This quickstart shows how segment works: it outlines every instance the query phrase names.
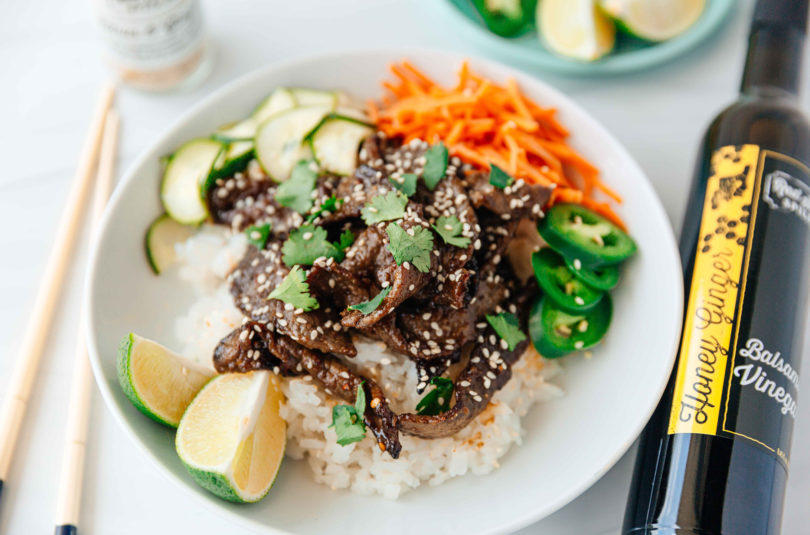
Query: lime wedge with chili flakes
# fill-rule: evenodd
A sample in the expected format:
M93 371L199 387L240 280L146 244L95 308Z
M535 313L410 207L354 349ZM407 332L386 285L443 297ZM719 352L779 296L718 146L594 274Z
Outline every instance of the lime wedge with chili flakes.
M536 15L540 38L551 51L566 57L582 61L594 61L608 53L613 49L615 42L615 26L612 20L599 9L594 0L540 0L537 7Z
M670 39L682 33L695 24L704 10L706 0L599 0L600 8L616 21L617 26L622 30L635 37L652 42L658 42Z
M279 470L284 454L286 442L286 423L278 413L284 398L278 377L264 370L240 374L227 374L218 376L207 384L189 406L179 425L175 441L177 453L194 480L201 486L220 498L237 503L250 503L259 501L269 492Z
M185 410L202 387L215 375L214 371L186 359L155 342L130 332L121 342L118 352L117 367L119 382L125 395L136 408L149 417L171 427L177 427Z

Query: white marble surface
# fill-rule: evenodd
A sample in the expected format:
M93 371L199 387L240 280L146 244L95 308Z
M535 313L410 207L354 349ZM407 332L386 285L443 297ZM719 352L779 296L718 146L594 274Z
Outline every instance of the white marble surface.
M96 95L108 73L100 59L88 1L80 0L5 2L0 24L0 154L5 162L0 177L0 380L0 390L7 379L30 308ZM273 61L320 52L374 46L411 46L445 48L483 55L487 53L461 37L433 0L298 0L294 2L232 0L228 2L203 1L218 59L213 76L195 92L155 96L122 89L117 104L123 118L121 169L165 126L201 97L237 76ZM609 79L564 79L536 72L538 76L565 91L607 126L625 144L651 178L676 229L680 226L696 148L709 119L734 97L743 60L745 35L752 2L742 0L736 14L704 47L654 71ZM131 444L94 393L83 511L80 526L86 534L239 533L239 529L200 505L163 478ZM78 251L55 327L48 336L47 351L0 508L0 534L24 535L51 531L56 488L85 251ZM618 532L630 477L632 452L582 497L555 514L521 533L594 535ZM806 533L810 518L807 504L810 488L810 414L805 399L796 430L784 525L785 534Z

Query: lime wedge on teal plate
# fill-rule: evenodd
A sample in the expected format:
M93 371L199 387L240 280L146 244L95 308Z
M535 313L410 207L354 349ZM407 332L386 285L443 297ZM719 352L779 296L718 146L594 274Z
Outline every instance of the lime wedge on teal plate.
M647 69L667 62L695 48L717 33L722 24L729 20L731 9L735 4L734 0L707 0L696 21L683 32L668 40L654 43L633 37L622 32L616 35L616 43L611 52L594 61L583 61L564 57L550 50L539 38L533 25L525 33L513 38L503 38L490 32L471 0L444 0L430 3L439 13L445 15L448 21L447 32L455 31L466 40L470 53L479 52L503 62L533 67L540 71L547 71L573 75L593 76L625 73ZM639 28L632 28L631 32L641 35ZM667 3L673 0L655 0ZM627 28L628 22L619 23ZM632 17L622 16L625 20Z
M615 26L612 20L600 10L593 0L540 0L537 9L537 24L539 33L548 48L561 55L575 60L594 61L609 53L613 49L615 42Z
M612 17L620 28L632 36L642 39L655 42L665 41L673 38L689 29L700 17L706 5L706 0L598 0L603 11Z

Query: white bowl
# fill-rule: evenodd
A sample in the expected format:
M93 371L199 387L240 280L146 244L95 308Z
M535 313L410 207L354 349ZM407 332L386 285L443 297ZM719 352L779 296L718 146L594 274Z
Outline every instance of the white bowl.
M646 176L614 137L567 97L532 77L488 61L471 59L471 68L498 81L513 76L532 99L559 110L559 119L572 131L571 144L602 169L604 180L625 197L619 210L639 246L639 254L623 268L623 280L614 294L614 319L609 334L590 359L573 355L561 360L566 372L559 381L566 396L537 406L526 416L524 440L503 458L501 467L487 476L466 475L436 487L423 486L395 501L331 490L314 482L305 463L286 461L269 496L257 505L237 506L220 500L194 484L175 454L172 431L149 420L132 407L119 388L116 375L116 347L130 330L177 347L171 324L192 298L191 292L173 277L155 277L144 259L143 234L149 223L162 210L157 195L160 176L159 158L190 138L207 135L219 125L243 117L276 86L340 88L361 99L378 97L388 63L407 57L440 82L450 84L463 58L450 53L416 50L343 53L293 61L256 71L224 87L194 107L146 149L130 168L110 201L91 262L86 299L89 306L88 339L94 373L106 403L126 432L169 478L199 498L199 502L263 533L311 533L350 534L369 529L393 535L413 532L482 534L505 532L523 527L557 510L588 488L620 458L642 429L663 392L673 364L682 318L682 279L678 253L668 219Z

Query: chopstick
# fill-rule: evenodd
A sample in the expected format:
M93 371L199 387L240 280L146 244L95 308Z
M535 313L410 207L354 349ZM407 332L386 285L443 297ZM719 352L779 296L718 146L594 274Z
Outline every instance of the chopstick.
M75 364L67 422L65 448L57 498L55 535L76 535L79 517L91 393L91 383L92 379L84 336L84 324L86 320L86 309L82 306L75 356ZM113 184L119 124L118 114L114 110L110 110L106 118L94 194L92 222L90 232L94 236Z
M67 263L76 240L77 232L98 155L100 141L107 112L111 106L114 90L108 83L102 90L92 120L90 129L85 140L73 184L68 197L67 206L56 229L54 243L36 299L30 319L25 331L14 370L6 390L6 394L0 414L0 492L8 474L19 433L45 344L51 329L55 307L67 270Z

